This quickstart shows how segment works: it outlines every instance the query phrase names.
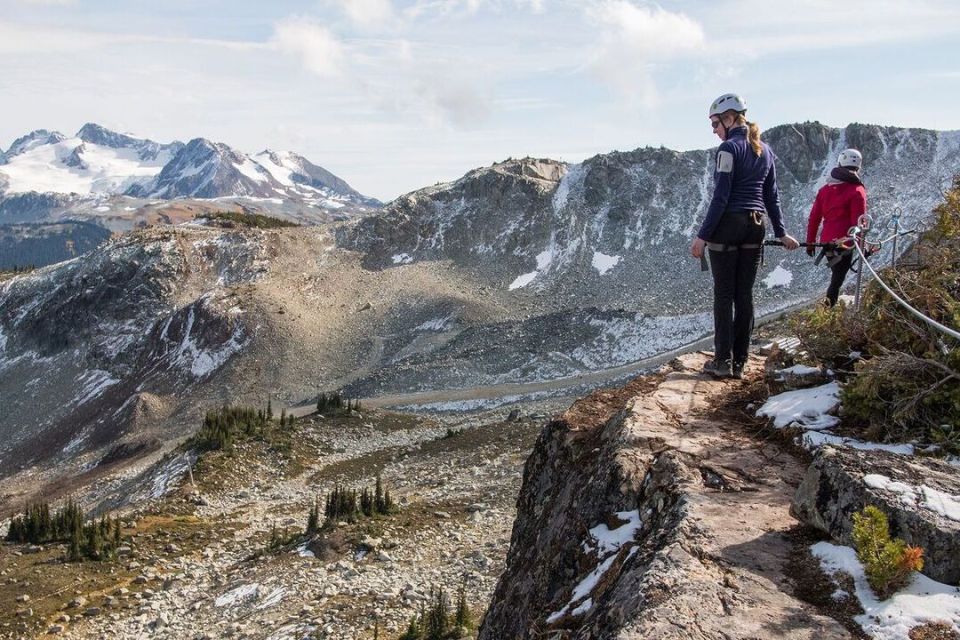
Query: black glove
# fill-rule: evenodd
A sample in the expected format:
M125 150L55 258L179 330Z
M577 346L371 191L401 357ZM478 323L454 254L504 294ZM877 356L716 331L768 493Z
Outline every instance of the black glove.
M813 257L815 253L815 247L811 246L807 246L806 248L806 252L808 256Z

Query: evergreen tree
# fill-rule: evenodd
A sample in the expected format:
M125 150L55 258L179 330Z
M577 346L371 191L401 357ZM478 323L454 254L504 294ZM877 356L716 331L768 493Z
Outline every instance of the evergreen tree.
M319 530L319 498L316 498L309 513L306 531L306 535L311 535L315 533Z
M466 580L464 580L458 591L457 602L454 617L454 624L457 628L462 630L471 628L472 624L472 619L466 596Z
M399 640L421 640L422 637L421 630L417 615L412 615L410 619L407 629L404 634L400 636Z
M272 422L273 418L272 401L268 397L267 412L267 420Z
M447 600L441 587L434 593L431 589L431 596L432 604L427 613L427 617L424 632L427 640L443 640L449 629L450 622L449 607Z
M83 551L85 556L97 560L101 559L102 549L103 544L100 527L95 522L86 527L86 543Z

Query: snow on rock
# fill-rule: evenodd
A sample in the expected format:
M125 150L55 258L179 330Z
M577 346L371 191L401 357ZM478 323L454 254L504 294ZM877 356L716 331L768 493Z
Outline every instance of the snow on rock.
M857 558L853 548L821 542L811 546L811 554L819 560L824 571L831 575L838 572L846 573L854 579L856 595L865 613L853 618L868 635L876 640L908 640L910 630L929 622L943 622L949 624L955 632L960 632L960 593L957 588L933 580L921 574L915 574L911 584L884 601L879 601L870 589L863 567Z
M598 560L604 559L576 585L568 603L561 609L549 615L546 621L551 624L567 615L576 616L583 615L592 608L592 598L588 598L593 590L611 568L620 555L621 549L631 545L642 525L639 511L619 512L615 516L623 524L612 530L604 523L589 529L590 539L583 542L583 548L588 552L596 551ZM638 549L634 546L629 551L626 558L630 558Z
M259 594L260 584L252 583L254 584L241 585L217 597L214 603L216 607L236 607L256 600Z
M839 419L827 414L839 407L839 397L840 387L836 381L818 387L789 391L769 398L757 412L758 416L773 418L775 428L783 428L789 426L799 426L808 430L820 430L832 428L840 423Z
M808 450L813 451L824 445L830 445L868 451L884 451L904 455L912 455L916 452L912 444L882 444L845 437L837 436L829 433L812 431L807 431L800 437L800 444Z
M593 253L592 264L593 268L597 270L600 275L604 275L609 271L619 264L621 260L621 256L610 256L596 251Z
M448 330L454 319L453 315L442 318L436 318L422 323L413 329L416 331L420 331L443 332Z
M258 604L256 608L258 610L262 610L276 605L280 603L287 592L287 588L279 587L272 590L269 594L264 597L263 601Z
M534 281L539 274L547 269L552 263L554 256L554 249L551 247L536 256L537 266L536 270L532 272L518 276L509 286L509 290L513 290L524 287Z
M821 368L804 365L799 365L799 364L787 368L776 370L776 375L803 376L807 376L821 373Z
M766 287L769 289L780 286L784 287L790 285L793 279L793 273L779 265L763 280Z
M77 379L78 386L80 390L74 401L75 405L80 406L94 399L99 396L108 388L121 381L113 377L109 372L97 369L93 369L85 372Z
M916 486L902 482L894 481L885 475L875 474L867 474L863 479L865 484L871 488L883 490L897 494L904 503L923 507L951 520L960 521L960 497L924 485Z
M392 260L393 264L410 264L414 262L414 260L409 254L405 253L400 253L392 256Z

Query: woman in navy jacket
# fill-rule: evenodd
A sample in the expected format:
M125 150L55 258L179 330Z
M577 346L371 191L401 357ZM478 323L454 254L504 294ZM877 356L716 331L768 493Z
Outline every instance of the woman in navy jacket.
M707 214L691 247L691 254L699 259L708 248L714 287L715 355L704 367L704 371L718 377L740 377L746 360L754 321L753 290L765 236L764 213L769 217L775 235L788 250L797 249L798 243L784 228L776 180L775 157L768 145L761 141L759 127L745 119L746 105L737 94L724 94L711 105L709 115L714 132L722 142L716 155L715 189Z

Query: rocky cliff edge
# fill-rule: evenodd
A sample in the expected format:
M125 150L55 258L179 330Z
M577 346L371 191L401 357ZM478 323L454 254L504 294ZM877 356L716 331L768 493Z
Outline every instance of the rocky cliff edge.
M698 373L706 357L693 353L678 360L657 375L638 379L621 390L598 392L582 400L545 427L527 463L507 562L479 636L483 640L506 638L648 639L653 638L849 638L847 630L795 597L786 573L795 547L791 531L798 524L789 514L790 503L805 467L787 451L766 448L739 425L716 417L714 408L726 394L738 391L738 383L713 381Z

